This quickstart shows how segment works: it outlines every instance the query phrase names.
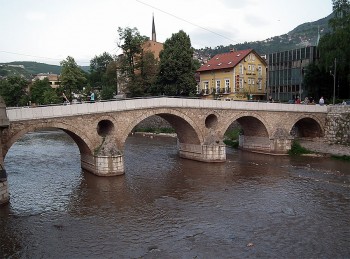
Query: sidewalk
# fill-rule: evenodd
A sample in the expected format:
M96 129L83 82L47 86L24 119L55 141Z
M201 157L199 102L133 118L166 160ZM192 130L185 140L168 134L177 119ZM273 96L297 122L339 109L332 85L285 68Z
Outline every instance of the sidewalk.
M300 145L309 150L312 151L319 153L334 155L343 156L343 155L350 156L350 146L348 146L337 144L329 144L325 143L322 141L313 141L303 140L299 140Z

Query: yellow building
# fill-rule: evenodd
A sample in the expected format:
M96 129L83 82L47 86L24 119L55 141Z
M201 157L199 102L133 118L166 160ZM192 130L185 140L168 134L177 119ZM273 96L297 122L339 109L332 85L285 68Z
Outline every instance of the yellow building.
M266 69L267 65L264 59L259 56L253 49L246 49L248 50L232 51L225 53L216 55L205 64L200 67L197 71L200 79L197 90L201 97L207 99L243 100L261 100L266 99Z

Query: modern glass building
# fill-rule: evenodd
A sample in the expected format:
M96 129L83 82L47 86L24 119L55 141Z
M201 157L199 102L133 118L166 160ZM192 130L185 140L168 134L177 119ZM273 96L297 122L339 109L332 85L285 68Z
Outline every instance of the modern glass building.
M303 78L305 73L307 72L305 68L310 64L316 62L318 55L316 46L310 46L301 48L268 54L267 64L268 62L268 93L274 100L283 102L296 99L298 96L302 101L308 95L307 90L303 86Z

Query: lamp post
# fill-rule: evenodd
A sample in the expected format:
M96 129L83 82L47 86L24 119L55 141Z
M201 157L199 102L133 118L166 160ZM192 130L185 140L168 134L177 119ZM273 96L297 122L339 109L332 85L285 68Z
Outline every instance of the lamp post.
M331 70L330 73L333 77L334 81L333 84L333 106L335 103L335 92L336 86L335 88L336 82L336 57L334 60L334 70L333 75Z

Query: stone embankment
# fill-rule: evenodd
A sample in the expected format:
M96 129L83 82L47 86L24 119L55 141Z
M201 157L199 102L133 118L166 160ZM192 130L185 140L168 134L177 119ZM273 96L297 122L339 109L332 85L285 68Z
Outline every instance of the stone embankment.
M300 140L299 142L301 146L302 146L307 149L316 153L325 154L325 155L350 156L350 146L343 145L339 144L329 144L321 140L315 141Z

